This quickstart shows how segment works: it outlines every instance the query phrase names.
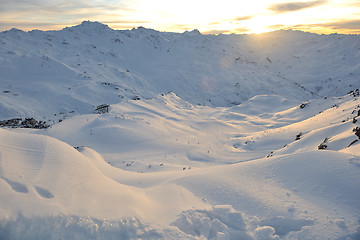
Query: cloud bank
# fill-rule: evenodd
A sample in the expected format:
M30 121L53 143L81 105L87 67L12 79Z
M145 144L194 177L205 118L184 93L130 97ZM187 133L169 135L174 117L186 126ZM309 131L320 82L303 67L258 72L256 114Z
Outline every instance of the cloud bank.
M171 31L180 32L197 28L202 32L215 34L222 33L241 33L262 32L284 28L289 28L320 33L360 33L359 19L360 2L353 0L334 1L330 0L282 0L281 4L278 0L254 0L244 5L235 0L225 0L224 2L207 4L205 0L198 1L194 4L189 0L184 1L178 0L173 1L159 0L77 0L70 1L55 0L0 0L0 32L13 28L19 28L26 31L35 29L44 30L58 30L65 27L80 24L83 20L97 21L106 24L115 29L127 29L140 26L156 29L162 31ZM303 14L298 12L293 14L281 14L304 10L309 10L319 6L324 6L316 9L320 14Z
M105 23L110 19L115 17L123 16L123 20L135 10L128 6L125 1L95 1L75 0L71 1L51 0L18 0L14 1L4 0L0 0L0 29L9 29L15 27L23 28L29 30L37 28L46 30L50 28L54 28L58 29L66 26L78 24L85 20L97 20Z
M254 16L240 16L242 17L238 17L233 20L237 21L243 21L252 19Z
M268 9L275 12L280 13L287 12L296 11L308 8L316 7L317 6L326 4L329 1L323 0L315 0L317 1L303 2L299 2L283 3L279 3L271 5Z

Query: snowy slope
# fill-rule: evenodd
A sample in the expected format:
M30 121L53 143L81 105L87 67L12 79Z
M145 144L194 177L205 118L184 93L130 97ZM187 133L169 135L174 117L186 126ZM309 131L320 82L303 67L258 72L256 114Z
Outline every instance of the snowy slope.
M34 31L27 33L15 29L0 33L0 120L18 117L32 117L52 124L47 129L0 128L0 239L254 239L360 239L360 99L358 90L347 93L359 86L359 36L335 35L319 35L300 32L282 31L257 35L202 35L196 30L179 34L140 28L129 31L115 31L100 23L84 22L80 25L59 31ZM97 105L110 104L108 113L94 114Z
M107 163L98 155L94 155L93 151L81 148L77 150L63 142L44 136L12 133L1 129L1 154L3 160L1 164L1 213L2 219L11 219L19 215L30 218L34 216L40 217L58 215L73 215L83 217L107 218L108 220L122 218L136 218L146 222L152 222L158 225L168 224L182 210L207 206L190 192L182 187L174 184L164 184L160 187L142 189L119 183L109 178L98 170L99 165L103 168ZM85 157L88 153L92 158ZM118 174L124 174L121 170Z
M322 96L341 96L358 87L360 71L360 45L359 36L337 35L320 35L290 31L281 31L257 35L202 35L197 30L181 33L166 33L144 28L122 31L117 31L97 22L83 22L83 24L58 31L38 31L24 32L14 29L0 33L0 70L1 74L0 111L2 118L23 117L43 117L38 120L58 120L64 118L58 114L72 115L73 111L80 114L93 112L96 106L104 103L113 104L125 99L136 97L153 97L157 94L172 91L193 104L216 106L228 106L241 103L256 95L275 94L302 101Z
M111 106L109 114L92 114L73 117L44 130L2 130L1 154L2 214L1 233L13 236L27 233L40 239L46 236L65 238L64 233L71 227L70 235L83 239L88 234L93 238L122 236L126 239L144 238L149 239L323 239L327 238L356 239L359 235L360 159L358 142L348 147L352 141L359 138L351 131L359 125L352 121L358 119L359 98L349 95L339 98L312 100L304 108L279 96L257 96L238 106L216 108L192 105L171 93L148 100L132 100ZM329 138L327 150L317 150L325 138ZM40 135L50 135L70 144L76 149L60 141ZM38 226L48 221L48 228ZM43 232L31 232L39 227ZM302 131L299 141L294 139ZM58 231L48 231L54 227Z

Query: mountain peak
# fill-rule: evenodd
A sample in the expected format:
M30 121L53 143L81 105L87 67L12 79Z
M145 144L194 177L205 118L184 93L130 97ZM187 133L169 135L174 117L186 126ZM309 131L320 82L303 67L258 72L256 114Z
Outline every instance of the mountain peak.
M113 30L107 25L96 21L92 21L86 20L88 21L84 21L79 25L74 26L69 28L64 28L67 29L79 29L83 31L85 30L94 31L98 31Z
M198 35L202 35L198 29L195 29L191 31L186 31L182 34L186 35L190 35L194 36Z
M101 23L97 21L91 21L88 20L84 21L79 25L84 26L97 26L108 27L108 25Z
M4 31L4 33L24 33L24 31L16 28L12 28L12 29Z
M159 32L155 30L150 28L146 28L142 26L138 26L140 27L134 28L132 30L133 32L146 33L146 32L151 33Z

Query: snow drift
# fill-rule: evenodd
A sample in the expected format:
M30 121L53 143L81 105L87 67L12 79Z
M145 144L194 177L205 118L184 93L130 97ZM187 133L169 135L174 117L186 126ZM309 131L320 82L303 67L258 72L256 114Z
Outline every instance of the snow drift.
M198 32L170 33L141 28L125 31L115 31L100 23L85 22L80 25L58 31L34 31L26 33L15 29L0 33L0 120L5 129L0 129L0 239L258 239L360 239L360 233L360 108L359 87L359 36L335 35L320 35L289 31L281 31L257 35L203 35ZM23 125L10 118L34 118L49 128L13 128ZM108 111L94 113L100 104L108 106Z

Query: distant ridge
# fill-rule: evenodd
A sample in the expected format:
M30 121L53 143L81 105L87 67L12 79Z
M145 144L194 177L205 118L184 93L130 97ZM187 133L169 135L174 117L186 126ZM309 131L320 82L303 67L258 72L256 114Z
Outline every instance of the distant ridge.
M114 30L99 22L84 21L79 25L65 28L59 31L35 31L25 32L15 29L0 33L1 50L0 54L1 64L0 114L3 118L14 117L32 117L35 113L41 116L48 116L65 111L92 112L95 106L105 103L112 104L136 97L151 98L159 94L172 91L193 104L216 106L230 106L239 104L254 96L264 94L275 94L300 101L322 97L341 96L354 89L359 87L360 65L360 37L352 35L320 35L295 31L282 30L263 34L235 35L203 35L197 30L176 33L162 32L142 27L130 30ZM28 106L23 108L23 102L27 102Z

